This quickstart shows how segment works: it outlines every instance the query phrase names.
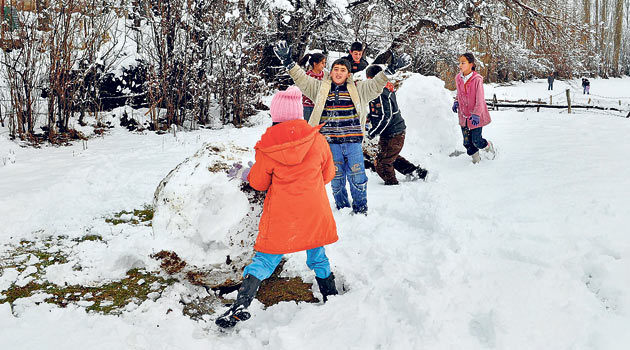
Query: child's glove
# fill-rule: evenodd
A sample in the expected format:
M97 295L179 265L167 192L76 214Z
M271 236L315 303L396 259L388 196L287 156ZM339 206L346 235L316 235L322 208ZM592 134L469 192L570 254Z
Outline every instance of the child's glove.
M477 115L473 114L469 119L470 120L472 125L475 126L477 126L480 122L480 117Z
M230 169L228 169L228 178L230 178L230 180L238 179L245 182L248 181L247 178L252 166L254 164L250 161L247 168L243 166L240 162L234 163Z
M275 54L282 63L287 69L291 69L295 64L291 57L291 47L284 41L280 41L272 48Z
M454 101L452 108L452 110L455 114L456 113L458 112L458 108L459 104L458 101Z
M392 55L391 61L385 71L385 74L389 75L393 75L398 70L406 67L410 65L411 63L411 57L407 54L403 53L403 54L397 57L397 56Z

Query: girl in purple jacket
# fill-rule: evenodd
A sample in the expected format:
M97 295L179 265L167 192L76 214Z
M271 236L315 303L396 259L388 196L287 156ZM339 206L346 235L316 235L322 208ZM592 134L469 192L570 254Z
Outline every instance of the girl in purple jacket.
M484 156L488 159L494 159L496 153L493 144L482 137L482 128L491 122L490 115L485 101L483 85L483 77L475 71L476 69L475 59L472 53L465 53L459 57L459 68L461 72L456 75L457 97L452 108L454 113L458 113L459 121L462 130L463 138L463 144L467 151L468 155L472 156L472 162L477 163L481 160L479 150L484 151Z

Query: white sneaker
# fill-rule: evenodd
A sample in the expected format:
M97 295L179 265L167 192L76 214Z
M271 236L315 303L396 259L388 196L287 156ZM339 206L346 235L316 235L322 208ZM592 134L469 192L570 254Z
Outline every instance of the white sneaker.
M478 151L472 155L472 163L474 164L479 163L481 159L479 153L479 151Z
M488 145L483 149L484 153L484 158L491 160L495 159L496 155L496 151L491 141L488 141Z

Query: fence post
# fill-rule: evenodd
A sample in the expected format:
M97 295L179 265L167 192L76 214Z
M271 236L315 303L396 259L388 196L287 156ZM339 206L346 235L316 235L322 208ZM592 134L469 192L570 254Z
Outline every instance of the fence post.
M538 101L537 112L541 111L540 110L541 100L542 99L538 98Z
M496 95L496 94L493 94L493 108L495 111L498 110L497 103L498 105L498 101Z
M571 105L570 90L568 89L566 89L566 93L568 106L568 113L571 114L572 112Z
M554 96L550 95L550 103L548 104L552 105L553 103L553 97Z

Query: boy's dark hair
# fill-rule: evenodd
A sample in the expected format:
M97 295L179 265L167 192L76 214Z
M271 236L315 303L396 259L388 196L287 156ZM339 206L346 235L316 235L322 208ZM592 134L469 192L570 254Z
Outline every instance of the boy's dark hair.
M350 71L351 73L351 64L347 59L343 58L338 58L340 59L335 60L331 66L331 70L333 69L335 65L342 65L346 67L349 73Z
M363 51L363 44L359 42L356 42L352 43L351 48L350 46L350 51Z
M461 57L465 57L468 62L472 64L473 64L472 70L475 71L476 71L476 61L474 55L471 53L465 53L460 56Z
M305 65L308 62L311 67L316 63L320 63L322 60L326 59L326 56L321 53L313 53L311 54L307 54L297 63L301 66Z
M372 78L376 75L383 70L379 65L372 65L368 67L366 71L366 77L368 78Z

